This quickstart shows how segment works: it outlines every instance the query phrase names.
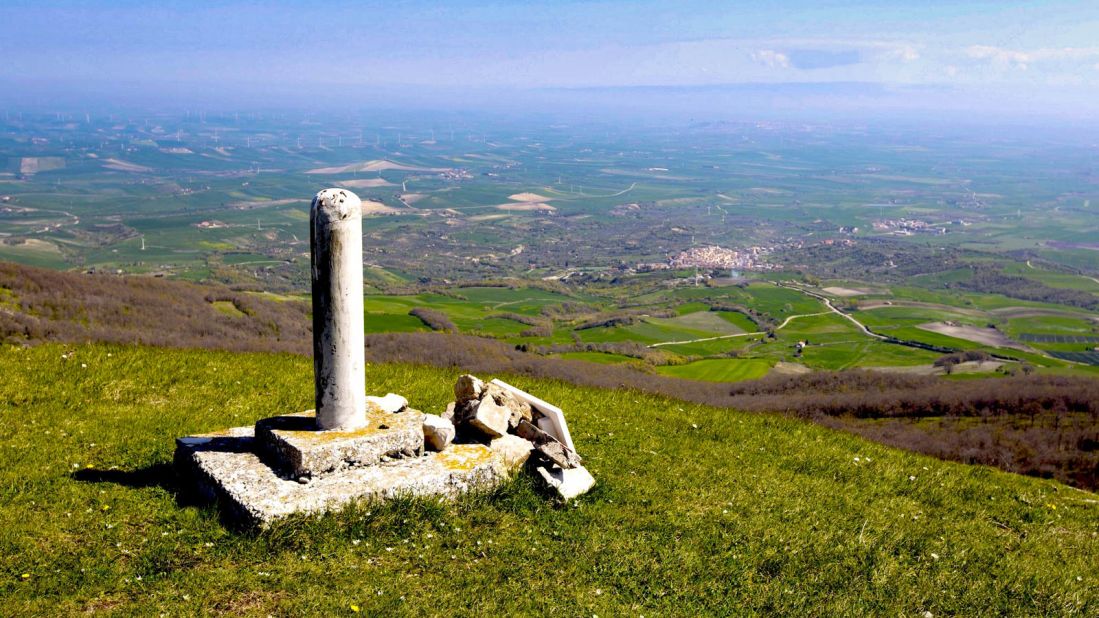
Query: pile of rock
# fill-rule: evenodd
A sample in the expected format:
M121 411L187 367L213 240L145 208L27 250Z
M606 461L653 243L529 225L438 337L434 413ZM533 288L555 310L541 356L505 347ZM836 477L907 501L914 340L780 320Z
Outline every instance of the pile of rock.
M511 473L527 466L566 501L589 491L596 481L583 466L581 457L577 454L560 409L499 380L486 383L472 375L462 375L454 386L455 398L442 415L425 415L423 426L425 448L443 452L452 442L485 444L501 458Z

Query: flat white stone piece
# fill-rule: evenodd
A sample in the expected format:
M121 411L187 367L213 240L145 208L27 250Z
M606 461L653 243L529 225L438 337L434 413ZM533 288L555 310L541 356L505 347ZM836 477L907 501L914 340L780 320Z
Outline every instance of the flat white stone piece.
M438 451L443 451L452 443L456 435L456 429L452 421L434 414L424 414L422 427L425 447L431 450Z
M502 381L498 379L492 379L492 383L510 392L518 398L527 403L533 408L542 413L546 421L537 423L540 428L550 434L575 452L576 450L564 417L563 411L559 408Z
M551 468L541 467L537 468L539 475L565 500L571 500L589 491L595 484L595 479L582 465L568 470L555 466Z
M393 393L389 393L383 397L371 396L365 396L367 404L373 404L383 411L390 413L396 413L408 406L408 400L404 397Z
M276 520L296 513L315 514L338 510L359 500L383 500L403 495L453 497L470 490L491 487L507 478L507 471L501 458L486 446L475 444L452 445L445 452L394 461L363 468L353 468L303 484L282 478L251 450L253 442L251 426L196 437L203 441L184 438L177 440L176 464L181 473L193 480L201 496L221 502L227 516L239 525L264 527Z

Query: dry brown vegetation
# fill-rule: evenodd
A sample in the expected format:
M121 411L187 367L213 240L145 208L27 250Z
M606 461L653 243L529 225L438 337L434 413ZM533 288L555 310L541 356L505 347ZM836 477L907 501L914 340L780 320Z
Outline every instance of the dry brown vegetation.
M0 287L9 290L8 299L0 308L0 341L15 343L42 341L54 341L70 343L103 342L190 348L213 348L237 351L271 351L307 354L311 349L311 330L308 305L301 302L275 302L220 286L202 286L154 278L66 273L0 262ZM219 301L228 301L245 316L235 317L218 310L212 303Z

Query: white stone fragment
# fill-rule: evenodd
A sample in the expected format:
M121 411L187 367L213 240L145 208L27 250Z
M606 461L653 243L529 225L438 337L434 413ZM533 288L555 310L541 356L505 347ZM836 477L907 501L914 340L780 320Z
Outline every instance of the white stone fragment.
M538 467L537 472L551 488L555 489L562 499L567 501L577 497L589 491L595 484L595 479L582 465L571 469L565 469L555 466L551 468Z
M408 400L404 397L393 393L389 393L383 397L371 396L366 396L365 399L368 404L374 404L384 412L395 413L400 411L408 406Z
M566 423L564 415L561 409L502 381L497 378L490 382L510 392L519 399L526 402L534 409L540 412L544 416L536 422L537 426L557 439L570 449L576 451L572 438Z
M456 430L454 424L449 420L433 414L425 414L423 423L424 446L431 450L438 451L442 451L450 445L454 439L456 434Z
M492 398L486 397L478 403L475 412L468 418L468 424L490 438L495 438L506 434L509 426L510 412L507 408L497 405Z
M492 440L489 445L490 449L500 455L505 465L510 472L518 471L529 458L534 448L534 444L520 437L510 434L506 434Z

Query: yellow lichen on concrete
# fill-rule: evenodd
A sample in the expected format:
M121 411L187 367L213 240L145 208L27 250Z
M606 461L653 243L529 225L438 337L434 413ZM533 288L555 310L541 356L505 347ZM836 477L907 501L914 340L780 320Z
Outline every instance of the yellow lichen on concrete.
M486 446L478 444L453 444L444 451L437 455L439 463L448 470L459 472L468 472L490 461L496 456L494 452Z
M388 431L398 431L410 428L418 428L422 423L422 414L411 410L399 413L389 413L382 410L376 405L367 403L367 425L363 428L349 431L312 429L298 430L279 428L274 431L278 434L288 439L318 444L362 438ZM310 410L299 414L286 415L304 418L315 418L315 411Z

